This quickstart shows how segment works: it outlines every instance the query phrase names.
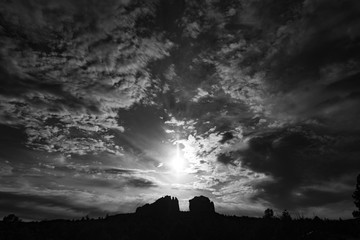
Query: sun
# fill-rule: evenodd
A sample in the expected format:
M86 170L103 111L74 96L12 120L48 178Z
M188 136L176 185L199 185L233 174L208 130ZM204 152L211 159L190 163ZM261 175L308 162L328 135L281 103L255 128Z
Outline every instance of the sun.
M180 172L183 170L184 166L184 161L180 156L176 156L172 159L171 163L171 167L174 171L179 173Z
M177 173L179 173L183 171L185 166L185 161L183 157L181 155L180 150L178 144L177 145L176 152L175 156L171 159L170 165L173 171Z

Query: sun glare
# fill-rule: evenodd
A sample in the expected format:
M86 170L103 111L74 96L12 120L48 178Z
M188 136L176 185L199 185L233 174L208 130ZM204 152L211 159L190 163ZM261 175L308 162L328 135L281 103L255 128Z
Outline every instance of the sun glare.
M182 158L179 156L177 156L173 158L171 165L174 171L179 172L181 172L183 169L184 164L182 163L184 162Z
M179 173L183 171L185 164L185 162L180 153L180 150L178 144L177 145L176 153L175 155L171 161L171 167L175 172Z

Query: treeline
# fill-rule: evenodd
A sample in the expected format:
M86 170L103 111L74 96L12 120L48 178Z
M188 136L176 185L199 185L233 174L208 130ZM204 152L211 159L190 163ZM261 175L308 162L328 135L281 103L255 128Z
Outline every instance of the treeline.
M33 240L50 239L54 240L71 239L82 239L86 240L97 239L184 239L190 240L194 239L223 239L234 238L247 240L248 239L309 239L360 239L360 223L357 219L345 220L325 220L317 217L313 219L305 218L288 219L275 217L254 218L248 217L225 216L220 214L192 214L189 212L180 212L179 214L162 216L156 215L121 214L98 219L84 218L81 220L59 220L36 222L23 222L19 221L9 222L4 221L0 223L0 240L11 240L20 239Z

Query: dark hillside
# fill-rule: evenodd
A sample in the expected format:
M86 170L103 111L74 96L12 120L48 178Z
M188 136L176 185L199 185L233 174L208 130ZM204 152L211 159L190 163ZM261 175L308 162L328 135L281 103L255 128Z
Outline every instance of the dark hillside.
M192 239L226 239L230 238L245 239L328 239L360 239L360 222L356 220L349 220L339 221L303 219L288 221L283 221L279 219L269 219L225 216L218 214L209 215L193 214L189 212L180 212L177 214L164 216L150 215L142 216L135 214L121 214L108 217L104 219L95 219L73 221L67 220L58 220L26 223L22 222L16 223L10 223L0 222L0 239L5 240L24 240L22 239L33 240L50 239L54 240L71 239L82 239L86 240L95 239Z

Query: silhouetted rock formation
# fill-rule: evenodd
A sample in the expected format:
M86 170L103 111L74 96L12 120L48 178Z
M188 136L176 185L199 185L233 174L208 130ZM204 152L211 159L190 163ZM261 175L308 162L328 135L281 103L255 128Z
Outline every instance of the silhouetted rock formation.
M175 214L180 212L179 207L178 199L174 197L169 196L165 196L155 201L154 203L150 204L146 204L142 206L137 208L136 211L137 214L146 215L170 215Z
M190 200L189 201L189 208L191 213L215 213L214 203L209 200L210 199L204 196L197 196Z

